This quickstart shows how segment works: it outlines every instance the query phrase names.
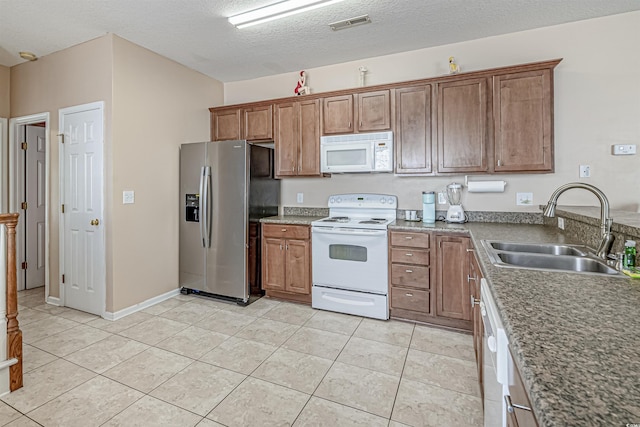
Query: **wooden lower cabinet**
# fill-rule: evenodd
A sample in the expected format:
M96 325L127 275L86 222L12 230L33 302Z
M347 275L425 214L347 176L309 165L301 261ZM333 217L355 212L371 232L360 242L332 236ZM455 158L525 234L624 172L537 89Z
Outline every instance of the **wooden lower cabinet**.
M390 243L389 254L390 266L389 270L390 294L390 311L391 317L422 321L426 321L432 317L430 254L430 233L422 233L390 231Z
M470 293L470 303L472 307L473 333L473 343L477 366L477 370L480 386L481 398L483 398L483 340L484 330L480 306L481 281L482 275L474 250L469 253L470 277L469 283Z
M262 231L262 289L266 291L267 296L309 303L311 302L311 246L309 226L281 224L263 224Z
M537 427L538 423L532 410L532 407L523 382L519 372L516 366L514 366L512 382L509 386L509 400L512 406L511 408L507 407L507 425L510 427Z
M468 331L473 331L469 285L469 271L468 250L470 243L470 237L448 233L442 236L431 232L412 232L390 231L390 244L389 253L390 311L391 317L413 320Z

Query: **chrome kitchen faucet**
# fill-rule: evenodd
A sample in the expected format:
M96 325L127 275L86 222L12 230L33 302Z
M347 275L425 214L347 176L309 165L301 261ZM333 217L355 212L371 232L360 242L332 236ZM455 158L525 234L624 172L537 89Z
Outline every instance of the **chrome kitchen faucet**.
M550 218L555 216L555 210L559 196L566 191L573 188L581 188L589 191L598 197L601 205L601 241L595 254L599 257L606 260L614 241L614 237L611 233L611 227L613 220L610 216L610 206L607 198L603 192L593 185L576 182L561 185L551 196L543 212L543 215Z

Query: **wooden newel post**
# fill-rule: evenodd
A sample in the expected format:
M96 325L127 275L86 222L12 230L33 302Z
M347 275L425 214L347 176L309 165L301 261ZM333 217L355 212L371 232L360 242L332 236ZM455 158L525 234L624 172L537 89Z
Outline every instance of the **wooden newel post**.
M15 391L23 386L22 343L22 333L19 328L17 302L17 283L16 260L16 228L18 221L19 213L0 214L0 223L4 224L6 228L7 252L6 295L7 339L7 359L15 358L19 361L10 368L10 391Z

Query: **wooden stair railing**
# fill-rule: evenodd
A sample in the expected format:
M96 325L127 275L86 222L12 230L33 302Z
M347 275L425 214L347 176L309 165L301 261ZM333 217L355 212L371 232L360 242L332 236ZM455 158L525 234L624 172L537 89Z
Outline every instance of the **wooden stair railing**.
M10 386L10 391L15 391L23 386L22 341L22 335L17 317L18 313L17 306L17 283L16 260L16 228L18 221L19 213L11 213L9 214L0 214L0 224L5 225L6 229L7 258L6 263L6 301L7 335L7 359L15 358L19 361L9 368Z

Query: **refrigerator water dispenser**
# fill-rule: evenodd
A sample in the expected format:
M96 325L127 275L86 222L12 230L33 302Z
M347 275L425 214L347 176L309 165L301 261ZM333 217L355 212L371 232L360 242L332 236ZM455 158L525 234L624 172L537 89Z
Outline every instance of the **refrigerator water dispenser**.
M186 211L186 222L199 222L199 194L186 194L186 201L185 205Z

